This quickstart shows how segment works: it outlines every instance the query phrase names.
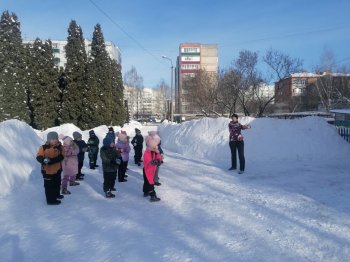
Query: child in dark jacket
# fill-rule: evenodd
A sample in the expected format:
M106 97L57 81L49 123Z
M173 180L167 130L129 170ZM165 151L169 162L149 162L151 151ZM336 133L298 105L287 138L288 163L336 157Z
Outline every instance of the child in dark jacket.
M135 128L135 132L136 134L134 138L132 139L131 143L133 146L135 152L134 157L135 165L136 163L139 167L141 165L141 161L142 155L143 145L144 139L142 135L140 130L137 128Z
M159 136L147 136L146 139L147 148L145 152L143 157L144 161L143 176L144 180L143 189L144 197L151 196L150 200L151 202L160 201L160 198L158 198L154 189L154 178L156 170L161 164L162 158L158 150L158 145L160 141Z
M105 197L108 198L112 198L116 196L110 191L116 191L115 186L116 177L118 169L118 167L120 163L120 154L117 150L115 146L115 142L113 140L110 136L106 136L103 141L103 145L101 148L100 152L100 156L102 161L103 175L104 179L103 186L103 190L105 193Z
M79 147L78 160L78 172L76 176L76 180L83 180L84 178L84 174L82 173L81 172L83 165L85 156L85 152L87 152L88 148L88 147L85 141L83 139L82 141L82 136L79 132L75 131L77 132L73 132L74 143Z
M93 130L90 130L89 133L89 139L87 143L89 148L89 153L88 153L90 164L90 169L96 169L94 168L99 166L96 164L99 148L99 140L97 136L95 134Z

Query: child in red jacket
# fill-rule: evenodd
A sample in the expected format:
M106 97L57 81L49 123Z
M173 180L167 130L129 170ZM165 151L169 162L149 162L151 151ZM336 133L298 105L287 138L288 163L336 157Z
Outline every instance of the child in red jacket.
M143 158L144 163L143 174L144 182L143 187L144 197L151 196L150 201L153 202L160 201L160 198L158 198L154 189L154 179L155 173L157 169L161 164L162 157L158 150L158 145L160 141L160 139L158 135L154 136L147 136L145 140L146 140L147 149L144 153Z

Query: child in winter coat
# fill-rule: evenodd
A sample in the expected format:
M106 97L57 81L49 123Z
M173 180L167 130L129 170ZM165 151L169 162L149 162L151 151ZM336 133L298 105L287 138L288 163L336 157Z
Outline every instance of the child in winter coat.
M141 161L142 155L143 145L144 139L142 135L140 130L137 128L135 128L135 132L136 134L134 138L132 139L131 143L133 146L135 152L134 157L135 165L136 163L139 167L141 165Z
M121 156L121 162L119 166L118 173L118 182L127 182L127 180L125 178L127 177L126 172L128 164L129 158L130 146L129 144L127 135L125 131L121 131L118 135L118 140L116 146L117 150L120 152Z
M88 153L90 164L90 169L96 169L94 168L99 166L97 165L96 164L97 158L99 150L99 140L97 136L95 135L94 130L90 130L89 133L89 139L87 143L88 145L89 150Z
M83 180L84 178L84 174L81 173L81 170L83 166L85 155L85 153L88 149L88 147L84 140L82 140L82 135L78 132L73 132L74 143L79 147L78 160L78 172L76 175L76 180Z
M233 113L232 117L232 121L228 124L230 135L229 140L230 140L229 144L231 152L231 164L232 164L229 170L236 170L237 168L236 151L238 151L239 161L240 165L240 169L239 174L243 174L245 169L244 145L243 137L241 133L241 130L247 129L252 127L249 125L241 125L238 121L238 115Z
M74 186L79 185L79 183L75 181L77 172L78 172L78 158L77 156L79 152L79 147L74 143L72 138L68 136L60 135L60 137L63 141L63 153L64 159L62 163L63 170L62 189L62 194L71 194L71 192L67 190L68 183L69 181L70 186Z
M160 201L160 198L158 198L154 189L154 178L157 167L161 165L162 158L158 150L158 145L160 141L160 140L159 136L147 136L146 139L147 148L145 152L143 157L144 161L143 176L144 180L143 189L144 197L151 196L150 200L151 202Z
M120 158L120 154L116 149L114 140L109 136L108 135L104 138L103 142L103 146L102 146L100 151L100 155L102 162L103 174L104 180L103 185L103 189L105 193L105 197L108 198L112 198L116 196L110 191L116 191L115 186L116 175L118 170L119 165L121 161Z
M162 159L161 162L162 164L164 159L163 151L161 147L161 140L158 134L158 132L154 131L150 131L149 134L151 136L158 136L157 140L158 139L159 139L158 150L160 154ZM157 167L154 178L154 185L159 186L162 184L159 181L159 166L157 166Z
M55 132L49 132L47 135L47 140L45 144L39 147L36 159L41 165L41 172L44 180L44 184L46 200L48 205L58 205L62 203L59 199L65 198L60 193L61 175L62 169L62 165L61 163L64 158L62 152L62 148L61 144L58 140L58 134Z

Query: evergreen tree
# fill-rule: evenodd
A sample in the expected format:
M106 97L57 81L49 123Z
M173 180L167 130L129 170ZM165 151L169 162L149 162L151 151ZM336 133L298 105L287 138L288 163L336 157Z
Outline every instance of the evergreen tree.
M60 91L58 88L58 72L55 67L51 41L46 41L43 43L40 39L36 39L33 44L27 46L29 53L27 89L28 99L28 105L31 111L32 126L38 129L48 128L54 126L58 123L59 101L60 95Z
M25 52L22 43L20 24L17 17L13 12L10 16L9 11L4 11L1 17L0 24L0 121L2 121L13 118L22 120L30 123L29 112L27 105L27 99L25 81L25 58L24 60Z
M112 61L111 63L112 71L112 90L115 103L112 109L112 125L118 125L122 126L125 122L127 118L127 114L126 109L124 105L124 100L123 91L124 91L122 75L121 70L121 66L116 61Z
M66 85L62 94L62 98L61 119L62 123L72 123L82 128L82 113L84 109L83 104L84 95L86 91L86 69L87 55L85 49L84 39L81 27L77 25L76 21L72 20L69 25L68 32L67 44L65 48L67 61L65 70L66 78Z
M115 103L112 86L112 75L111 60L106 50L104 38L100 25L98 23L94 29L91 46L91 52L88 65L88 87L86 95L85 106L88 110L86 110L87 114L84 122L89 128L105 124L106 125L110 125L114 116L112 109Z

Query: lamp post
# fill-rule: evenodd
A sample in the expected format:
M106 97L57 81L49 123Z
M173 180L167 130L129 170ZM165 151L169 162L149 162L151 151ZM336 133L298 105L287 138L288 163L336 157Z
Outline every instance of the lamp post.
M162 58L166 59L166 60L170 61L171 65L171 86L170 107L170 119L172 123L173 121L173 64L172 59L168 57L163 55Z

